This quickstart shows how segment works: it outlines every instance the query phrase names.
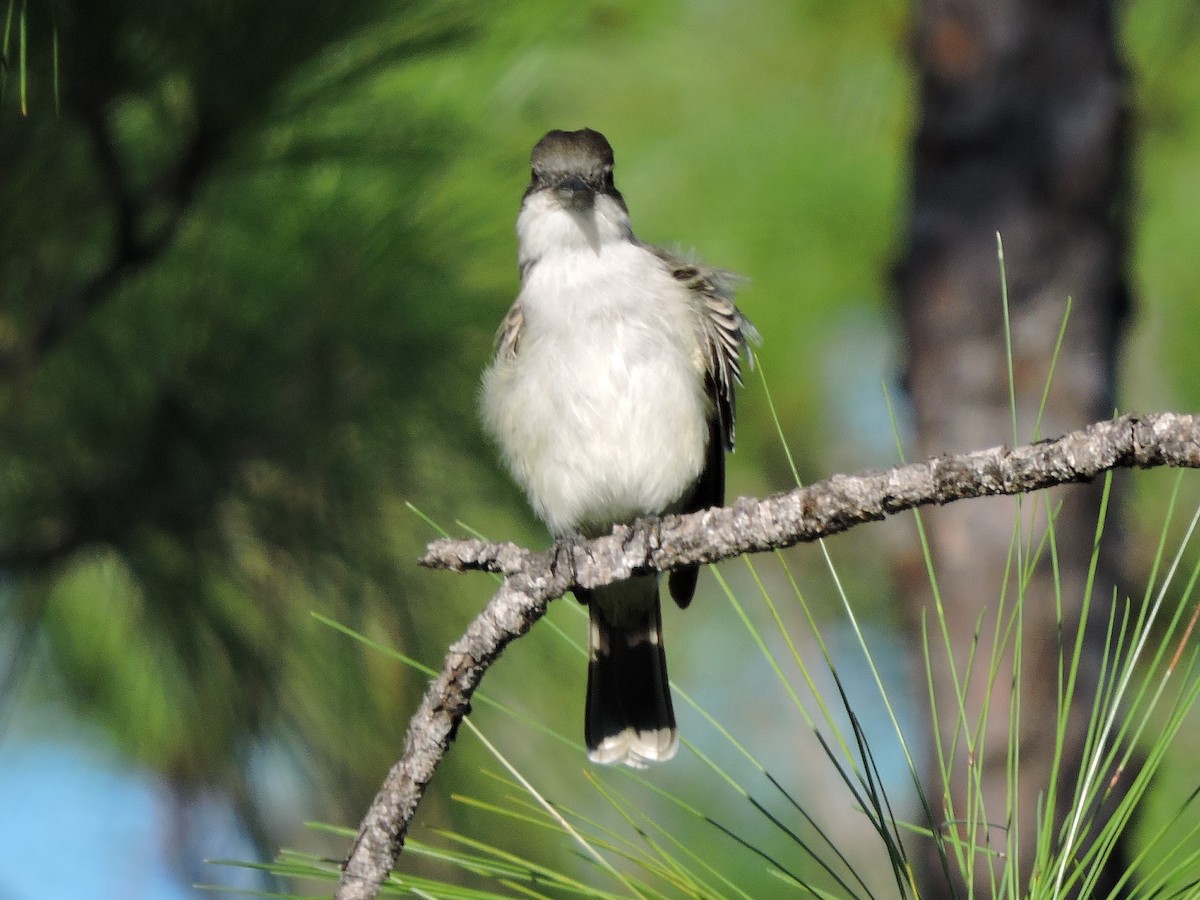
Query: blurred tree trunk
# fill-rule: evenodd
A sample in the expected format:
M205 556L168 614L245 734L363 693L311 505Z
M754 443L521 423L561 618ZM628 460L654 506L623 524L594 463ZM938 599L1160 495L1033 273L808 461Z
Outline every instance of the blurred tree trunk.
M913 51L920 82L920 124L915 138L909 243L896 274L908 348L907 373L923 456L1013 442L996 237L1003 237L1009 287L1019 436L1030 438L1068 296L1075 302L1040 433L1051 436L1113 414L1118 341L1129 302L1125 271L1128 240L1126 76L1116 47L1113 3L1103 0L918 0ZM1039 793L1044 797L1052 764L1060 642L1051 568L1043 564L1029 586L1024 616L1021 692L1020 781L1015 819L1007 819L1006 764L1010 706L1016 699L1010 651L997 661L998 675L989 689L990 645L1009 552L1015 508L1010 501L955 504L926 514L932 550L954 645L954 669L965 684L976 630L981 634L966 694L967 723L978 722L986 705L989 717L970 759L961 736L953 755L949 813L932 749L926 786L938 829L986 840L993 852L1019 853L1022 893L1034 864ZM1063 598L1063 642L1075 640L1102 489L1095 485L1055 491L1051 502L1062 504L1056 527ZM1100 561L1084 663L1068 734L1056 812L1061 822L1075 782L1096 681L1117 556L1110 545ZM946 750L960 722L949 661L931 633L939 734ZM950 884L932 841L923 848L923 897L966 896L967 877L951 864ZM907 603L915 636L931 590L923 576L908 587ZM966 782L976 768L983 785L984 810L967 823ZM988 855L979 854L973 880L976 897L993 895ZM1016 592L1009 580L1009 609Z

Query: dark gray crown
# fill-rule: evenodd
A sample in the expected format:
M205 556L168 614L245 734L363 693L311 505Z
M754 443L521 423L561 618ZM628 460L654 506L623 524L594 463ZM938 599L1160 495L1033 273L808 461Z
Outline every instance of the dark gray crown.
M534 147L530 158L535 174L541 173L545 175L564 174L583 175L612 169L614 162L612 147L603 134L589 128L576 131L552 130L542 137Z
M532 173L530 191L569 184L581 187L585 185L592 192L619 196L614 187L612 173L614 162L612 147L602 133L587 128L576 131L553 130L544 135L534 147L531 155Z

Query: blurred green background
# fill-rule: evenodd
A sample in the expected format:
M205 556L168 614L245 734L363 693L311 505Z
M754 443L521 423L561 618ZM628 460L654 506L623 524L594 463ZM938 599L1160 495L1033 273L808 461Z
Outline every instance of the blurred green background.
M533 142L549 128L596 127L617 149L617 179L642 239L681 247L750 277L739 302L765 338L758 356L803 480L895 461L882 381L895 392L900 349L887 276L900 246L914 90L905 55L909 6L897 0L738 3L733 1L486 4L432 0L331 3L94 1L9 3L0 130L0 712L8 747L81 740L169 785L163 831L185 879L222 880L196 861L212 853L191 817L203 798L224 797L265 858L283 844L339 857L346 844L301 827L306 818L354 825L400 748L425 678L314 620L314 611L433 666L494 589L487 577L424 573L412 562L435 532L408 504L447 528L541 546L547 538L501 470L476 421L476 387L495 329L517 290L514 224ZM1200 270L1200 6L1144 0L1120 6L1136 107L1135 312L1123 369L1122 410L1195 409ZM584 674L580 610L566 600L490 673L483 690L529 718L519 722L478 704L477 724L549 793L583 811L598 803L580 744ZM667 614L674 680L746 736L811 799L828 789L781 722L748 638L708 576L689 615ZM507 839L528 850L536 840L450 799L452 792L504 797L507 790L479 773L498 764L465 732L440 772L413 836L444 826ZM851 598L889 646L893 559L911 549L911 525L890 523L832 543ZM744 391L730 496L782 491L792 480L757 373ZM1135 551L1161 517L1162 477L1136 480ZM836 596L812 547L789 554L815 604L832 606ZM710 791L686 762L652 777L687 797ZM708 741L700 715L681 709L683 735ZM725 566L735 587L752 584L741 563ZM0 799L1 814L19 823L28 812ZM456 877L449 869L407 858L404 865Z

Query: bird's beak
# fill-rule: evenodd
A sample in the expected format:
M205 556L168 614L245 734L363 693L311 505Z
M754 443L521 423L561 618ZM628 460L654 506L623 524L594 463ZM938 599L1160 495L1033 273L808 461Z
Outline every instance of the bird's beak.
M588 183L578 176L569 176L553 187L555 194L564 205L570 208L583 208L591 205L594 199L594 190Z

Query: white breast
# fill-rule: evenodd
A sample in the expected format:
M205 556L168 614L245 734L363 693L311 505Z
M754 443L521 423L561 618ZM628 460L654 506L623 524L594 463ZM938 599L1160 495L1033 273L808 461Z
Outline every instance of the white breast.
M535 510L555 534L607 531L614 523L671 510L697 480L704 463L708 416L696 305L650 251L625 237L619 240L585 241L539 254L539 261L528 269L520 297L525 322L516 358L498 360L484 377L483 416Z

